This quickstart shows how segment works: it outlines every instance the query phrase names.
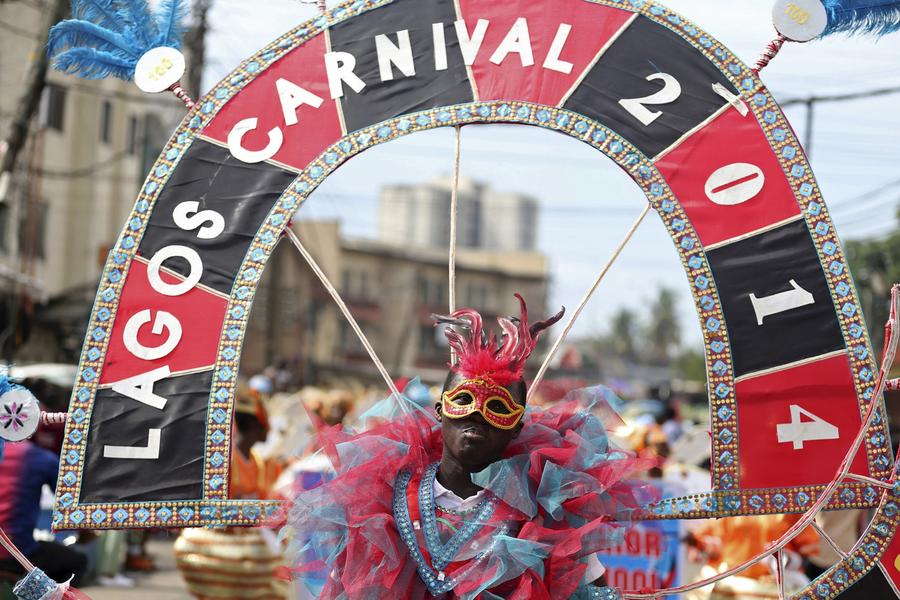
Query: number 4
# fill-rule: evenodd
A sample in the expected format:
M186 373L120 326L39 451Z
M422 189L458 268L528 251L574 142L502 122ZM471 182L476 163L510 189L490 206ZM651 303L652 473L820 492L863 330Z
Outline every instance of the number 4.
M777 425L777 437L779 443L793 443L793 450L803 450L805 442L813 441L839 439L839 429L797 405L790 405L791 422ZM811 421L802 421L800 417L806 417Z

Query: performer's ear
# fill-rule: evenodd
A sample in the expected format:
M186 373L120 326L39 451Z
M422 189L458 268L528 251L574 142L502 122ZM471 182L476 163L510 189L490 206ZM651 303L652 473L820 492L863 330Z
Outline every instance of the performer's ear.
M435 403L435 415L438 422L442 422L442 405L440 402L436 402L438 403Z

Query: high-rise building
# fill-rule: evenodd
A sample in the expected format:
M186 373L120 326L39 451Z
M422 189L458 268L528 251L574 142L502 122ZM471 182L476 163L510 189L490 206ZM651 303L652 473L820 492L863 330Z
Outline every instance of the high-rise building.
M536 246L538 205L535 199L519 194L498 192L484 185L462 177L458 189L458 216L457 245L462 248L505 251L532 251ZM427 248L447 248L450 237L451 180L441 178L419 185L401 185L387 186L381 190L379 209L379 239L387 243Z
M118 80L86 81L51 70L36 114L4 197L0 199L0 359L35 360L72 360L78 353L104 261L133 206L139 187L172 131L185 114L184 106L170 94L151 96L141 92L133 84ZM45 2L0 2L0 24L7 25L0 35L0 154L20 97L25 88L33 55L46 49L35 46L40 30L48 25Z

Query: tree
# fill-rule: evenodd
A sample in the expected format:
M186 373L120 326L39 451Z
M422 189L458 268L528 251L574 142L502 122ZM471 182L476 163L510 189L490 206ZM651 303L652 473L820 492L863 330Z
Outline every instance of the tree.
M651 312L646 330L646 338L648 355L649 359L659 364L667 364L671 362L672 353L678 346L680 342L680 330L676 313L676 296L672 290L665 288L660 288L651 307Z
M883 326L889 317L890 305L890 291L893 284L900 283L900 232L896 232L883 239L877 240L848 241L846 253L859 294L862 307L875 349L880 350L883 343Z
M47 10L48 20L37 43L33 61L28 72L24 89L18 100L11 123L9 132L5 140L6 151L0 158L0 201L4 201L21 151L25 145L31 123L39 105L40 99L46 84L46 78L49 62L46 50L50 27L64 18L68 7L68 2L64 0L53 0Z
M610 331L610 338L609 342L615 353L619 356L626 359L633 359L637 357L636 336L638 329L638 322L636 314L627 308L622 308L613 316Z

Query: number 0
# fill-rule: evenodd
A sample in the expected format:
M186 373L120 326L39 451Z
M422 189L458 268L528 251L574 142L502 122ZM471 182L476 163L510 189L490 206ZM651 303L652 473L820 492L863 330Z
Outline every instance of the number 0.
M797 405L790 405L791 422L776 425L778 443L793 443L793 450L803 450L805 442L836 439L840 438L838 428ZM807 417L810 421L802 421L800 417Z
M664 81L664 87L659 91L649 96L641 98L620 100L619 104L644 125L649 126L664 113L657 111L651 111L644 105L656 105L667 104L675 101L680 97L682 90L680 83L671 75L664 73L655 73L646 77L646 81L660 80Z

